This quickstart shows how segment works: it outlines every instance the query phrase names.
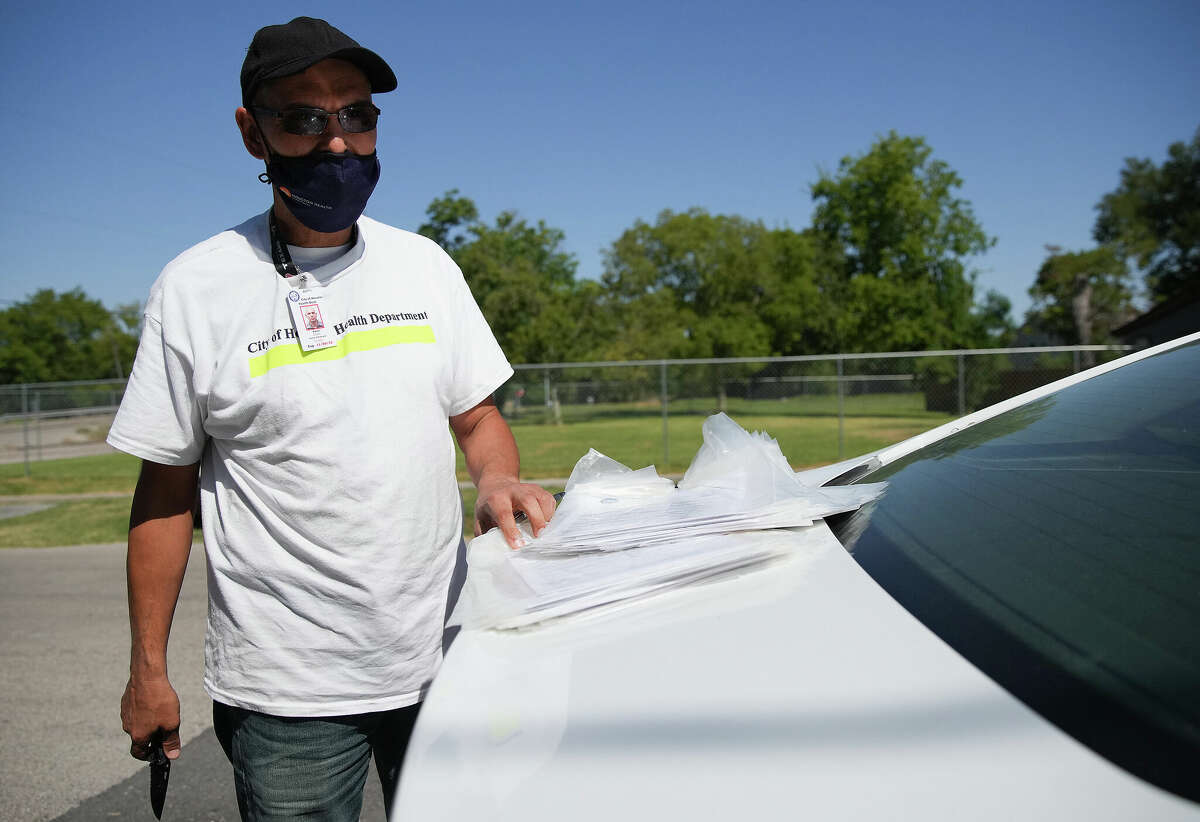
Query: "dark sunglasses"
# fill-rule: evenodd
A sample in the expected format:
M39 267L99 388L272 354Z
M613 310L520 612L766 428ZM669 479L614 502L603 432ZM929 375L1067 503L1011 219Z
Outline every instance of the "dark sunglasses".
M280 111L258 106L251 107L254 111L270 115L279 121L282 129L289 134L304 136L319 136L325 132L329 118L335 116L344 131L348 133L364 133L375 129L381 110L374 105L365 101L349 105L335 112L329 112L319 108L298 107Z

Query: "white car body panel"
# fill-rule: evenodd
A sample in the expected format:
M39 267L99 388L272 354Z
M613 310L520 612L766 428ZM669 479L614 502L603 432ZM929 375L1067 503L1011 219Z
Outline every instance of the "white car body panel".
M878 588L823 525L796 559L728 580L664 595L609 612L517 632L464 631L455 641L425 703L406 759L394 820L553 820L789 818L854 819L893 818L1007 820L1019 818L1200 820L1200 808L1125 773L1043 720L960 657Z
M798 534L796 558L734 577L519 631L464 631L457 637L426 700L410 745L392 816L393 820L716 820L758 818L977 820L1048 819L1095 820L1200 820L1200 806L1159 789L1119 768L1048 723L962 658L901 607L866 574L822 523ZM943 436L998 413L994 406L875 454L885 464ZM1004 410L1095 374L1094 370L1000 404Z

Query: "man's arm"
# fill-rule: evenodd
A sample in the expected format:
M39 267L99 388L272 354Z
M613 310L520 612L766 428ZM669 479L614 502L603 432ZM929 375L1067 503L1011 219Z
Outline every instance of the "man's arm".
M141 760L149 759L151 736L160 732L164 750L171 759L179 757L179 700L167 676L166 653L168 637L190 551L199 465L171 466L143 461L131 508L127 563L128 601L132 642L129 680L121 701L122 728L131 736L131 755Z
M493 401L489 398L465 413L451 417L450 424L464 455L468 470L478 491L475 513L475 534L479 535L494 526L500 527L509 545L514 548L520 547L521 536L514 519L514 511L525 511L536 537L553 514L555 504L553 496L539 485L521 483L519 479L519 455L512 433Z

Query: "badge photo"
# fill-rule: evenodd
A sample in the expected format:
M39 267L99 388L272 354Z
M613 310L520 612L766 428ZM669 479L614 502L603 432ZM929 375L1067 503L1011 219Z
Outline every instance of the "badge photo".
M299 305L305 328L309 330L316 330L325 328L319 305L315 302Z

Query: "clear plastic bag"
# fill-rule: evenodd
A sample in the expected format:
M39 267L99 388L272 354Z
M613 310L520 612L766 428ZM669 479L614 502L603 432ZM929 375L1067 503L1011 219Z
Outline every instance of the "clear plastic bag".
M882 486L854 486L818 489L805 484L791 468L775 440L763 434L750 434L723 413L708 418L703 425L704 442L677 489L669 478L659 477L652 465L635 471L591 449L577 464L568 483L566 496L546 529L522 549L528 553L547 553L612 551L667 542L686 536L811 525L814 519L856 508L879 494Z
M632 495L651 495L665 493L675 488L674 482L668 478L658 475L654 465L634 470L593 449L589 449L588 453L578 461L565 486L566 493L589 493L596 494L610 492Z
M643 595L788 553L813 519L855 509L882 494L883 484L815 488L804 483L791 468L775 440L761 433L750 434L723 413L708 418L703 425L704 442L678 487L650 466L635 471L592 449L578 461L568 481L566 496L539 537L531 538L527 523L520 524L528 543L517 552L510 551L497 530L475 540L469 545L467 583L453 619L466 627L513 627Z
M637 507L649 499L673 493L675 489L674 481L658 475L653 465L634 470L590 448L588 453L577 462L566 484L566 493L541 537L551 540L564 533L569 533L590 517L616 515Z
M703 442L679 484L679 488L720 487L734 492L749 502L765 505L803 495L806 488L797 478L775 439L761 432L750 433L725 414L720 412L706 419L702 426Z

